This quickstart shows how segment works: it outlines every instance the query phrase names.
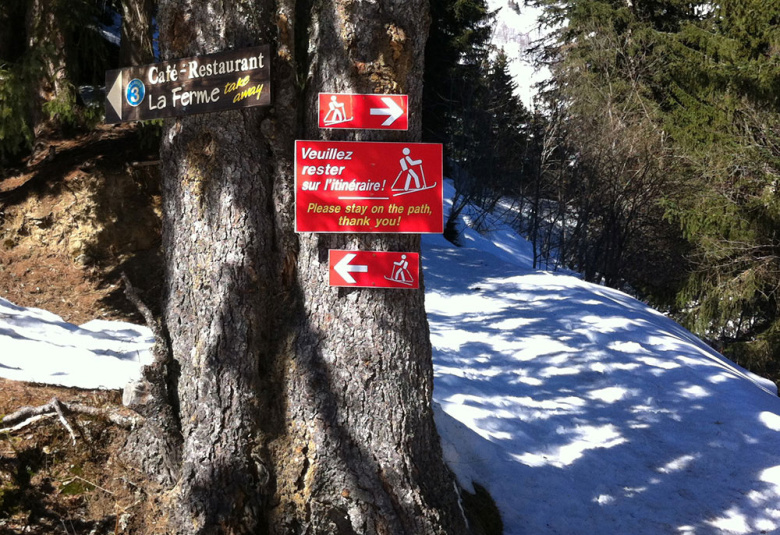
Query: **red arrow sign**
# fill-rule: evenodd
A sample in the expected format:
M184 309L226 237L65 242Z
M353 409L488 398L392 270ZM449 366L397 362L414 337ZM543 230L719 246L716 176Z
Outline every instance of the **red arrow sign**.
M296 144L295 168L296 188L296 232L363 233L443 233L443 199L442 148L441 144L364 142L308 141L298 140Z
M419 254L408 252L384 252L329 250L329 285L333 287L359 287L382 288L415 289L419 288Z
M408 130L408 95L356 94L320 93L318 113L320 128L335 129L363 129Z

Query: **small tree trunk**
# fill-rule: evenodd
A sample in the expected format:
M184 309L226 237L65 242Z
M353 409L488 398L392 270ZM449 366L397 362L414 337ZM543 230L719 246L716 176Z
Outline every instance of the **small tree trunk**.
M155 4L155 0L121 0L122 15L121 36L119 55L119 67L147 64L153 62L154 58L152 33L153 27L153 19Z
M26 17L27 48L41 66L39 77L32 83L32 94L30 114L31 118L32 129L36 137L42 133L48 119L44 109L43 105L61 96L66 89L67 80L66 49L65 37L62 30L57 12L60 0L29 0Z

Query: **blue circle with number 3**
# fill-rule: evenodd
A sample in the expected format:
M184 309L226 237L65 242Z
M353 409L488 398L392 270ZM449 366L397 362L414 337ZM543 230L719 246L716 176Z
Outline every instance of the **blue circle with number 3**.
M126 89L126 98L128 103L132 106L138 106L142 102L145 95L145 85L141 80L136 78L130 81Z

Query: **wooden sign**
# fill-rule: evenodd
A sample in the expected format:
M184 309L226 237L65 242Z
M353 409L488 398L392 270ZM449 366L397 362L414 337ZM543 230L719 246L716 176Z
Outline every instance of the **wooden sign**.
M271 101L270 70L270 46L264 45L142 66L137 66L106 72L106 123L115 123L220 111L255 106L269 105Z
M389 130L408 130L408 95L319 93L318 102L318 123L320 128L329 129L366 129Z
M297 140L296 145L295 164L296 232L349 233L443 233L443 174L442 145L423 143L349 142L329 141L307 141Z
M385 252L329 250L329 285L333 287L357 287L380 288L415 289L419 288L419 276L420 268L419 253L405 252Z

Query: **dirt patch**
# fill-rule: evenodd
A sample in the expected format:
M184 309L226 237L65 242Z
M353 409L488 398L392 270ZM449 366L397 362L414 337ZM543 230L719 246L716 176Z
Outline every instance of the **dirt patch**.
M43 419L16 432L0 434L0 534L24 533L37 534L88 534L143 533L153 533L161 491L140 473L122 463L120 454L125 442L127 431L100 418L78 415L66 415L77 434L75 445L67 430L55 418ZM24 406L38 406L49 402L55 396L64 402L75 402L96 407L116 409L121 404L119 391L92 391L16 382L0 379L0 414L4 415Z
M48 139L17 169L0 170L0 296L22 306L44 308L77 325L96 318L144 321L124 295L119 275L125 271L151 309L158 311L162 279L160 251L160 203L155 146L145 146L143 128L125 124L120 127L105 127L68 139ZM128 431L99 417L72 414L67 417L78 434L75 446L67 429L52 417L10 433L0 433L0 534L163 534L159 505L166 493L142 474L121 462ZM56 396L59 400L122 411L120 391L83 390L0 380L0 417L23 407L44 405Z
M142 320L123 297L119 285L120 271L125 270L153 309L159 301L161 270L159 253L161 208L155 149L145 147L143 128L125 125L121 127L100 127L95 131L69 139L50 139L41 144L48 148L31 156L22 168L6 173L0 185L0 295L22 306L45 308L74 323L82 323L94 318Z

